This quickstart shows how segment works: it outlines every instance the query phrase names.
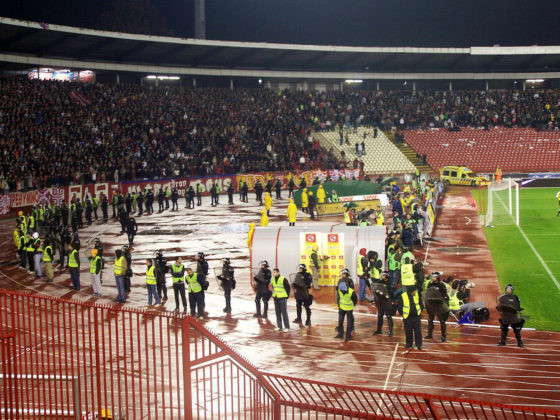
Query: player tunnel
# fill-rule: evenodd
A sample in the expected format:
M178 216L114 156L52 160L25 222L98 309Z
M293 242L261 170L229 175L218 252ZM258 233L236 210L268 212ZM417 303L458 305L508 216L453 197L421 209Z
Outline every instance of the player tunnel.
M252 271L260 269L259 263L264 260L268 261L271 269L277 267L282 275L286 276L297 271L297 266L301 263L305 263L308 268L310 264L310 255L315 244L318 255L323 261L319 270L319 284L325 286L336 285L341 270L346 268L350 271L352 279L357 279L356 273L357 257L360 249L364 248L368 251L372 250L377 252L381 260L385 261L385 246L386 230L385 226L368 226L325 225L321 226L308 226L256 227L253 235L251 251L251 267Z

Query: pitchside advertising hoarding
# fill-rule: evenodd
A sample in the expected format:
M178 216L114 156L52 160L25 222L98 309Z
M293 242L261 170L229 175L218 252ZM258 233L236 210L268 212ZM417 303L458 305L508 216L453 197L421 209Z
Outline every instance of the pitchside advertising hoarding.
M323 181L328 175L333 179L337 179L343 175L348 178L359 176L359 170L331 170L327 171L315 170L308 171L274 172L198 177L188 177L171 179L122 182L115 182L47 188L33 191L9 193L0 197L0 218L14 217L18 211L36 205L43 205L60 204L64 201L68 204L77 199L83 202L86 197L92 198L94 196L100 197L106 194L110 204L114 194L121 192L124 194L143 191L150 188L156 195L160 188L161 190L177 188L179 197L184 197L185 189L192 185L196 192L197 184L201 185L203 195L208 195L213 183L220 187L222 194L226 192L227 188L231 183L237 193L239 179L248 182L249 189L253 189L258 179L264 186L269 179L274 184L278 178L282 184L282 189L286 189L292 176L297 185L304 178L309 185L317 177Z
M309 271L311 270L311 255L314 246L317 247L317 251L318 259L320 264L318 268L318 284L324 286L331 286L336 285L341 271L345 267L344 244L344 233L300 232L300 263L305 264Z

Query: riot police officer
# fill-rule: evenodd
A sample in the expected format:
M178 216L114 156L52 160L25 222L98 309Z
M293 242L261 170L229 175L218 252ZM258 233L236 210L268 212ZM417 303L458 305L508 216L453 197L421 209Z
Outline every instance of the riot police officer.
M224 307L223 312L227 313L231 313L231 290L235 289L236 283L234 276L234 271L231 266L229 258L224 258L222 261L222 265L221 274L217 276L218 279L221 283L222 288L224 291L225 302L226 306Z
M310 307L313 301L313 296L308 292L312 284L312 278L311 273L307 272L305 263L298 266L298 272L295 276L292 284L294 289L294 295L296 299L296 310L297 315L293 322L298 323L302 322L301 314L302 316L302 306L305 307L306 313L306 319L305 326L311 326L311 309Z
M195 193L194 189L191 184L188 189L187 192L186 196L187 202L187 208L192 209L194 209L195 206L194 201Z
M234 189L232 183L230 183L227 189L228 200L228 204L232 205L234 204L233 199Z
M393 321L392 317L395 312L396 308L394 304L395 300L394 291L390 279L390 272L383 272L380 279L373 279L372 288L375 304L378 310L377 319L377 329L372 333L375 335L382 334L383 320L384 315L387 319L388 327L388 335L389 337L393 336Z
M168 267L166 258L163 255L161 250L157 250L156 253L155 266L157 285L157 292L163 302L168 300L166 280L165 276L169 269Z
M500 321L501 338L497 346L505 346L509 327L511 326L517 339L518 347L523 348L524 346L521 336L521 331L525 321L521 316L521 312L523 309L520 305L520 300L518 296L513 293L514 287L509 283L505 288L505 293L497 298L497 302L498 304L496 308L500 314L499 323Z
M260 261L260 268L257 274L253 277L256 294L255 302L256 304L256 312L252 317L260 317L267 318L268 304L269 300L273 293L269 290L269 286L272 275L271 271L269 269L269 265L267 261ZM263 312L261 312L261 299L263 303Z
M424 299L426 304L426 308L429 316L428 321L428 332L424 339L432 339L433 337L434 321L436 314L440 323L441 331L441 341L446 342L446 321L449 315L449 299L446 286L442 281L439 273L436 272L432 274L432 280L428 285L424 295Z
M177 188L173 188L171 195L172 207L172 211L174 211L178 210L178 200L179 196Z
M122 254L126 260L127 266L124 277L125 279L124 283L124 287L125 293L130 293L131 289L132 265L132 261L130 249L128 245L124 245L122 248Z

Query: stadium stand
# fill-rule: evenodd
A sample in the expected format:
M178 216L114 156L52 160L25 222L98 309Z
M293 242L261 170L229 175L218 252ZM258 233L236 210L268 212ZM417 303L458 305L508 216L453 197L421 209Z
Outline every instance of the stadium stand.
M436 170L446 165L461 165L468 166L472 171L487 172L494 172L498 166L506 172L560 171L560 133L551 131L538 131L527 128L493 128L489 130L464 128L459 132L451 132L442 129L418 130L409 130L404 133L406 143L421 155L426 154L428 163L432 169Z
M373 129L366 127L358 127L356 131L352 130L344 134L345 142L340 146L340 134L335 131L327 131L314 133L315 138L320 138L323 148L340 152L344 152L344 156L350 161L357 158L363 162L363 172L370 174L393 174L412 173L415 171L415 167L410 161L387 137L380 129L374 139L373 134ZM360 157L356 151L356 144L360 144L364 142L366 154ZM348 135L348 140L349 144L346 144L346 134Z
M45 82L11 78L0 81L1 142L3 150L0 177L7 181L10 191L32 189L38 187L142 178L152 178L308 168L338 168L338 160L323 151L310 135L312 117L305 107L300 108L301 94L286 92L280 95L268 89L172 88L157 88L123 84L115 85Z

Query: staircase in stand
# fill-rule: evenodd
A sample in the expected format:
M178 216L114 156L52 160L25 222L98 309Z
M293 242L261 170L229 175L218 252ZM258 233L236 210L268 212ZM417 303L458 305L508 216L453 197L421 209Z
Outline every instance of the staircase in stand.
M429 166L423 163L422 158L417 156L416 152L409 146L405 143L397 144L395 137L395 133L391 131L383 131L386 136L390 139L393 144L399 148L399 149L416 168L422 173L428 173L433 172L433 169Z

